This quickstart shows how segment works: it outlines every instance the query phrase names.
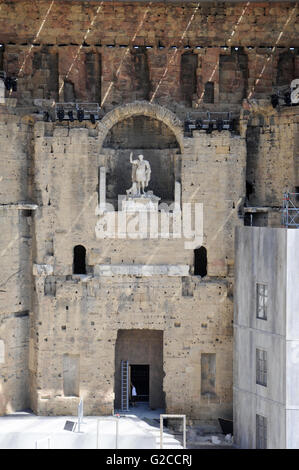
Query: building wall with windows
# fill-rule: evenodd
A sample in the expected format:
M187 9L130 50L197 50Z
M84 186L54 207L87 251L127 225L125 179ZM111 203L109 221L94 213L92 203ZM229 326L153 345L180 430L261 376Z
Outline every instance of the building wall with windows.
M234 434L237 445L243 448L260 448L266 445L267 448L297 448L296 435L297 398L294 392L298 385L299 364L298 357L299 348L298 335L298 291L295 287L299 279L299 258L297 249L299 240L298 230L252 227L244 227L236 230L236 263L234 327ZM261 291L260 285L267 286L262 297L257 294ZM262 310L267 312L266 319L260 319ZM292 323L292 330L288 327Z

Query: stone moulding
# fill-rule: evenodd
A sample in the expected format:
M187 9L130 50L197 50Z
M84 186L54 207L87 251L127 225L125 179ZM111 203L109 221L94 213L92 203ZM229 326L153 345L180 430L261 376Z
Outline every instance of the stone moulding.
M153 276L157 275L172 276L189 276L189 265L122 265L106 265L102 264L94 266L94 276L104 276L109 277L122 275L145 276Z

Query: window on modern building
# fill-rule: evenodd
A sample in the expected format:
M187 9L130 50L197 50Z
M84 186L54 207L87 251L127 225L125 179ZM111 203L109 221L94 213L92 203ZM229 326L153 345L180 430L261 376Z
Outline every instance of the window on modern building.
M256 383L263 386L267 386L267 352L264 350L256 348Z
M73 273L76 274L86 274L86 251L85 247L81 245L78 245L74 247L74 254L73 269Z
M265 284L257 283L256 286L256 318L264 320L267 320L267 315L268 295L268 286Z
M256 414L256 448L259 449L266 449L267 447L267 418L261 415Z
M207 275L207 251L205 247L201 247L194 250L194 275L198 275L202 277L203 277Z

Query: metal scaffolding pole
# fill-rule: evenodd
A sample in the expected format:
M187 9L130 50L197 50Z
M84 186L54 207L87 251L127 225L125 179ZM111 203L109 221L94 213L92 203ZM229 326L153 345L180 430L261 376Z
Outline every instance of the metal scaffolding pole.
M287 228L299 228L299 193L295 193L286 192L283 199L282 220L283 218L282 224Z

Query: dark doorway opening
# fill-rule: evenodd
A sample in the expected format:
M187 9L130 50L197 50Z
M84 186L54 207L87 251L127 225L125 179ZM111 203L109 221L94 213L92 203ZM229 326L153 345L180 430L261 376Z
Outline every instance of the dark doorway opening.
M86 251L85 247L81 245L78 245L74 247L74 252L73 273L75 274L86 274Z
M198 248L194 250L194 275L198 275L202 277L206 276L207 274L207 252L206 248L202 246L202 247Z
M137 394L137 396L135 399L136 402L149 402L149 365L131 365L131 384L135 386Z

